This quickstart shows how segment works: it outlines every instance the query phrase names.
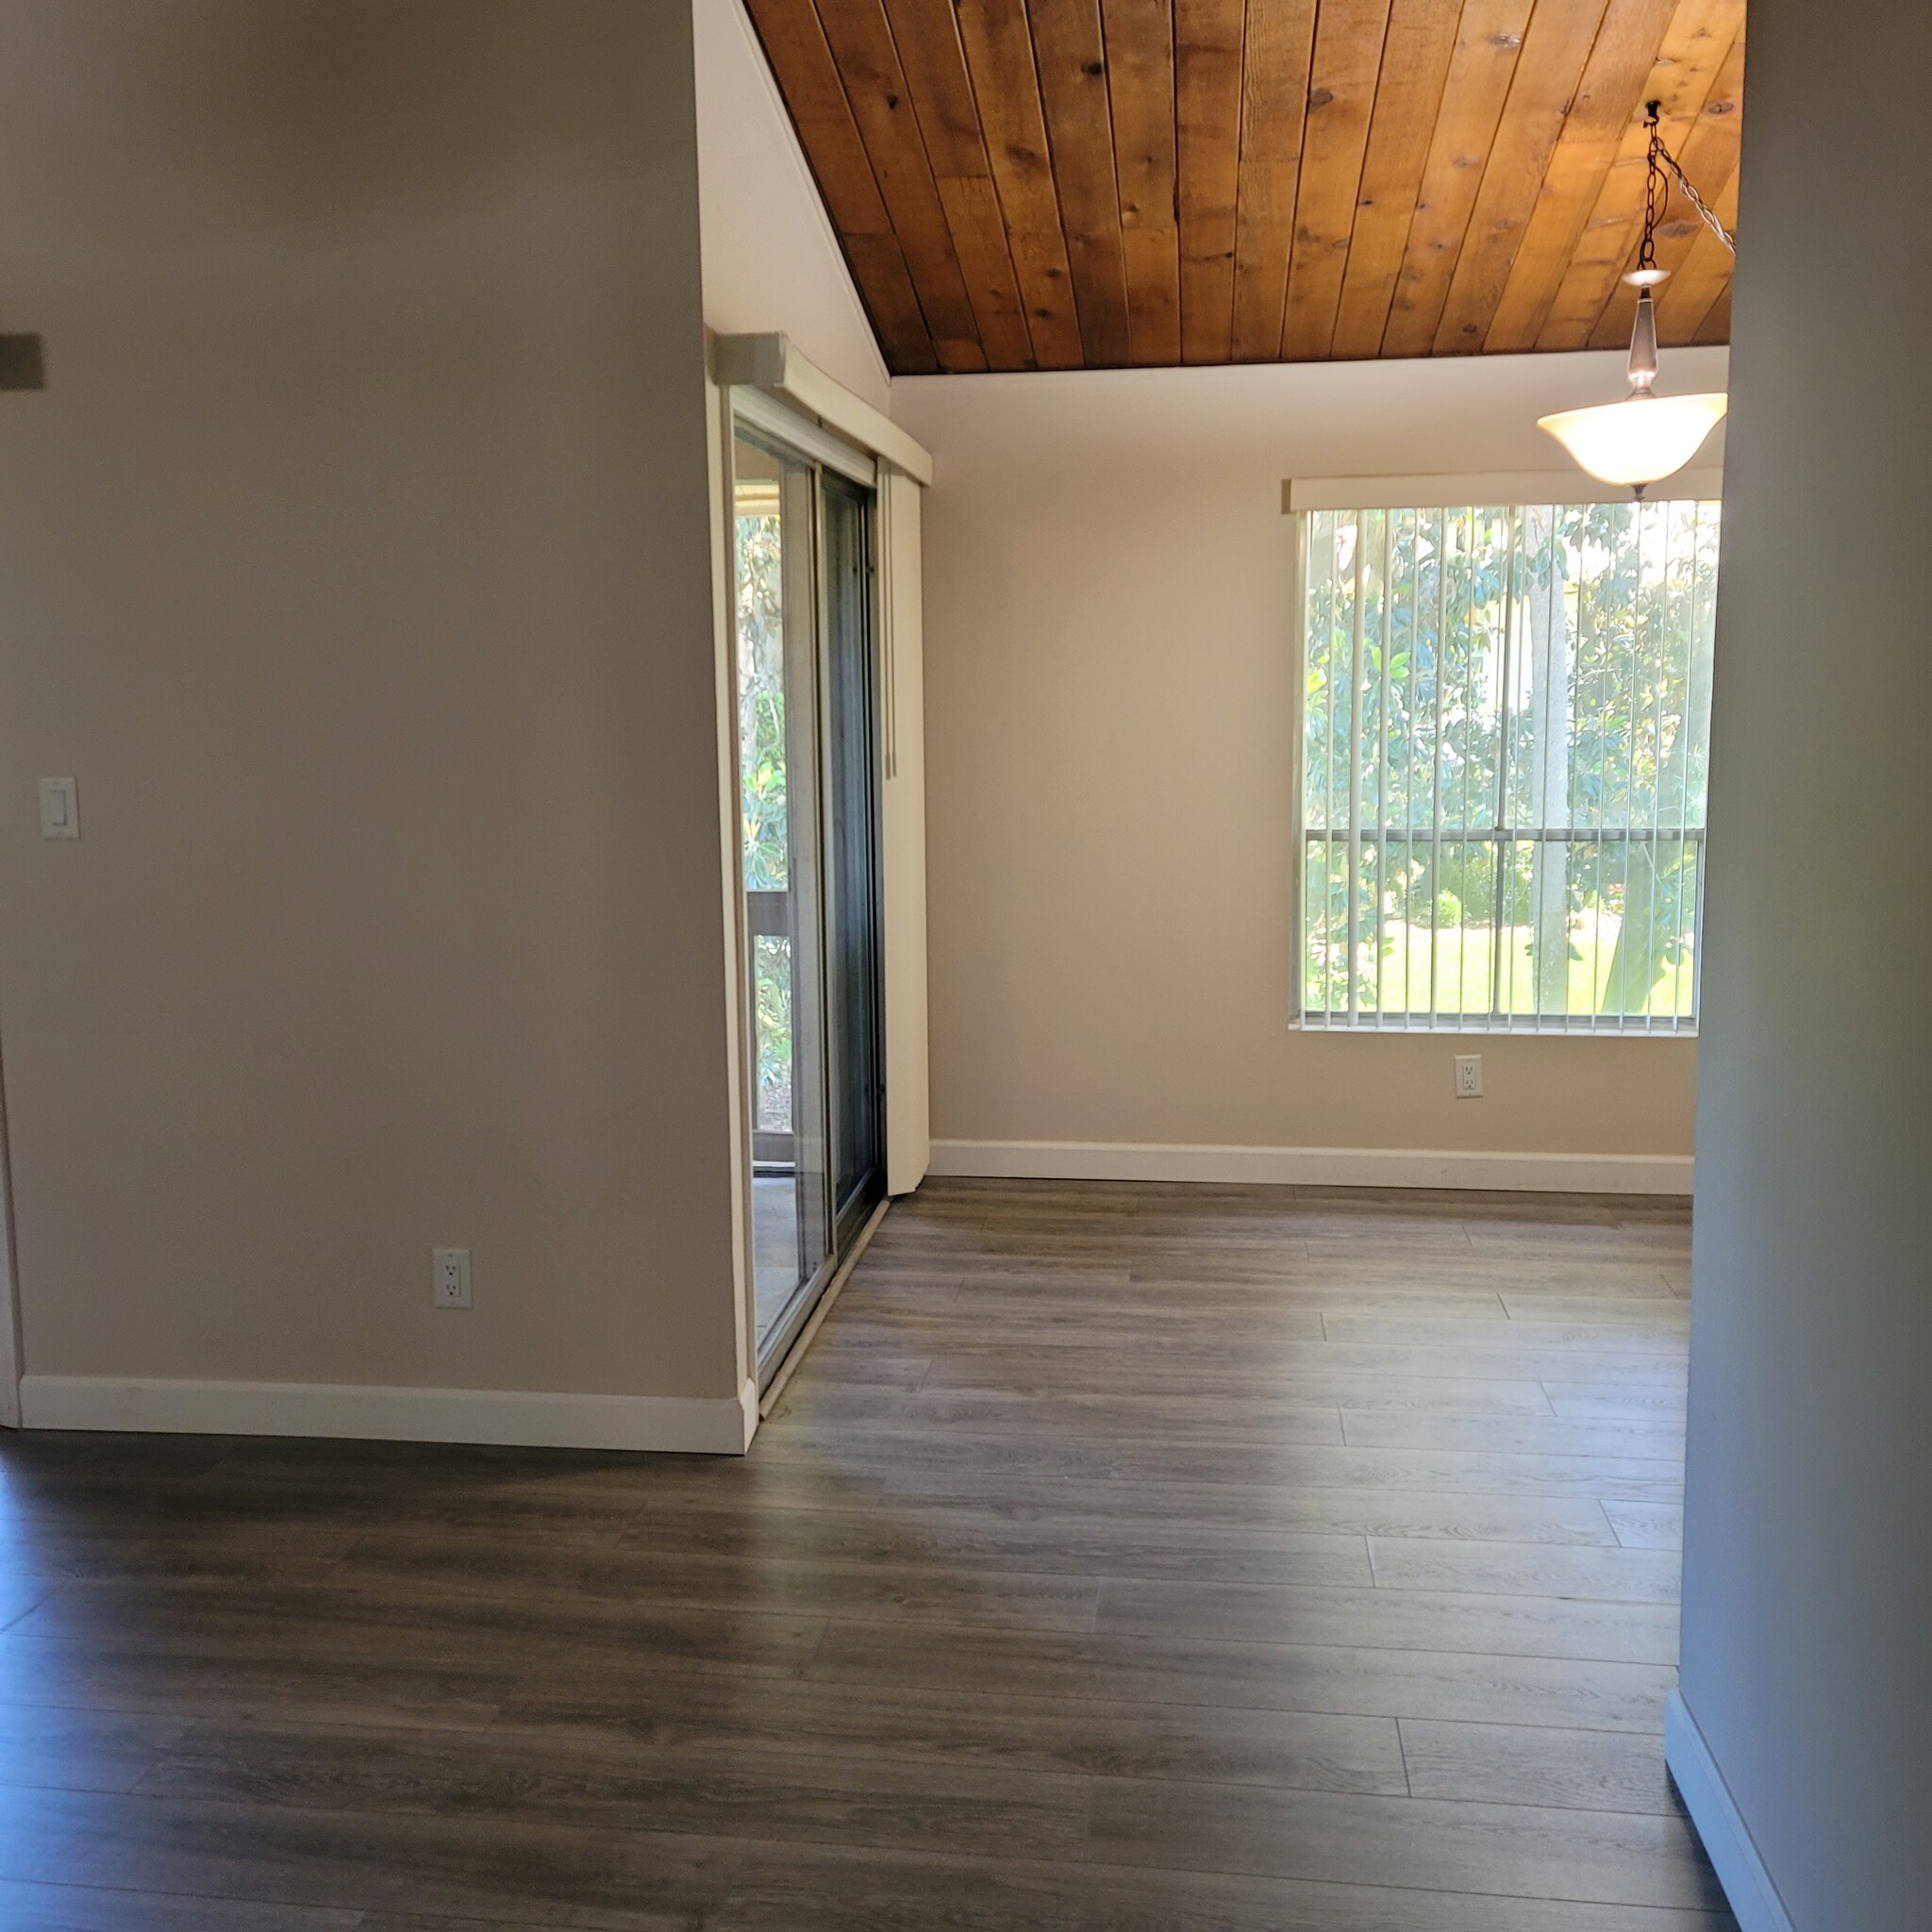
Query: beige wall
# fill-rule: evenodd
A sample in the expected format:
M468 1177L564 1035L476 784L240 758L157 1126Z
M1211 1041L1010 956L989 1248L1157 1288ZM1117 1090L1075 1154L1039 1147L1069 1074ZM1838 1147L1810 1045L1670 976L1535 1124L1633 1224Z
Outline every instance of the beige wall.
M1560 455L1533 424L1538 413L1620 393L1622 358L1616 356L899 380L894 417L936 453L924 526L933 1138L946 1140L1687 1155L1691 1147L1695 1045L1676 1041L1481 1038L1488 1098L1452 1099L1452 1038L1310 1035L1290 1030L1295 682L1291 628L1291 526L1279 508L1285 476L1561 469ZM1674 388L1722 387L1723 351L1668 353L1664 379Z
M716 700L690 12L620 0L105 0L0 4L0 222L8 240L1 326L45 332L49 391L0 402L0 1000L27 1373L733 1396L737 1389ZM83 838L60 844L36 837L35 775L78 777ZM431 1244L473 1248L475 1311L431 1308Z
M1700 1075L1683 1607L1683 1704L1671 1758L1747 1932L1923 1926L1932 1922L1924 1753L1932 1687L1932 1052L1924 1012L1932 932L1926 854L1932 828L1932 673L1924 589L1924 466L1932 386L1925 347L1932 256L1899 244L1898 215L1932 186L1922 92L1932 65L1932 13L1905 0L1861 8L1857 25L1800 0L1753 0L1733 374L1735 441L1719 598L1705 984L1708 1014ZM1821 142L1816 111L1825 101L1857 103Z

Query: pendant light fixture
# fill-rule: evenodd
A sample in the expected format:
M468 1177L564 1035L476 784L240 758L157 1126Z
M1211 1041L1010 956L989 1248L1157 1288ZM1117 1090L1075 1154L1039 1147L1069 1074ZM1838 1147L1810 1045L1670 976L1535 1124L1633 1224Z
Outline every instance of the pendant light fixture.
M1665 206L1672 178L1716 237L1735 255L1735 240L1685 175L1662 142L1659 129L1660 102L1647 103L1649 140L1643 233L1637 266L1622 278L1639 291L1628 364L1629 395L1615 404L1561 412L1539 419L1539 425L1556 437L1583 469L1603 481L1631 487L1640 499L1646 486L1675 472L1690 461L1728 408L1723 391L1681 396L1657 396L1657 356L1653 290L1671 274L1655 262L1655 231Z

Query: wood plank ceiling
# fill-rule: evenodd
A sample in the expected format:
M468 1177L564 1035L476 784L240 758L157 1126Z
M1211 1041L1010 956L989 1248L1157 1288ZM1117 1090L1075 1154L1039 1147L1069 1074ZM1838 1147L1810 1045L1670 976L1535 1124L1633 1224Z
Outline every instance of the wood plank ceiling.
M1404 357L1618 346L1627 340L1634 296L1618 279L1635 258L1644 181L1643 102L1661 100L1666 140L1728 225L1735 222L1745 0L746 0L891 369L900 373ZM1674 195L1660 238L1659 336L1667 344L1728 340L1731 260Z

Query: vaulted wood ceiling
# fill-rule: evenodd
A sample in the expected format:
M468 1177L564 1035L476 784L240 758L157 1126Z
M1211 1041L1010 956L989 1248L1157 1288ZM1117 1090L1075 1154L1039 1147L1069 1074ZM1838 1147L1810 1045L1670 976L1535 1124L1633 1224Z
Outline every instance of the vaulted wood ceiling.
M1618 279L1635 258L1643 198L1643 102L1661 100L1666 140L1727 225L1735 224L1744 0L746 0L890 364L895 373L1406 357L1617 346L1627 340L1634 296ZM1674 195L1657 250L1674 275L1657 295L1658 334L1668 343L1728 340L1730 257Z

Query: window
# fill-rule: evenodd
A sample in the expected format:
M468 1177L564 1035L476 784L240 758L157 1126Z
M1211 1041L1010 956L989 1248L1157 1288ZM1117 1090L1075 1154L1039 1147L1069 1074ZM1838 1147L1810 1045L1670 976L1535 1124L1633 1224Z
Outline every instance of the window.
M1302 750L1301 1024L1332 1027L1692 1032L1697 1016L1713 618L1720 513L1713 500L1641 503L1304 511L1305 671Z

